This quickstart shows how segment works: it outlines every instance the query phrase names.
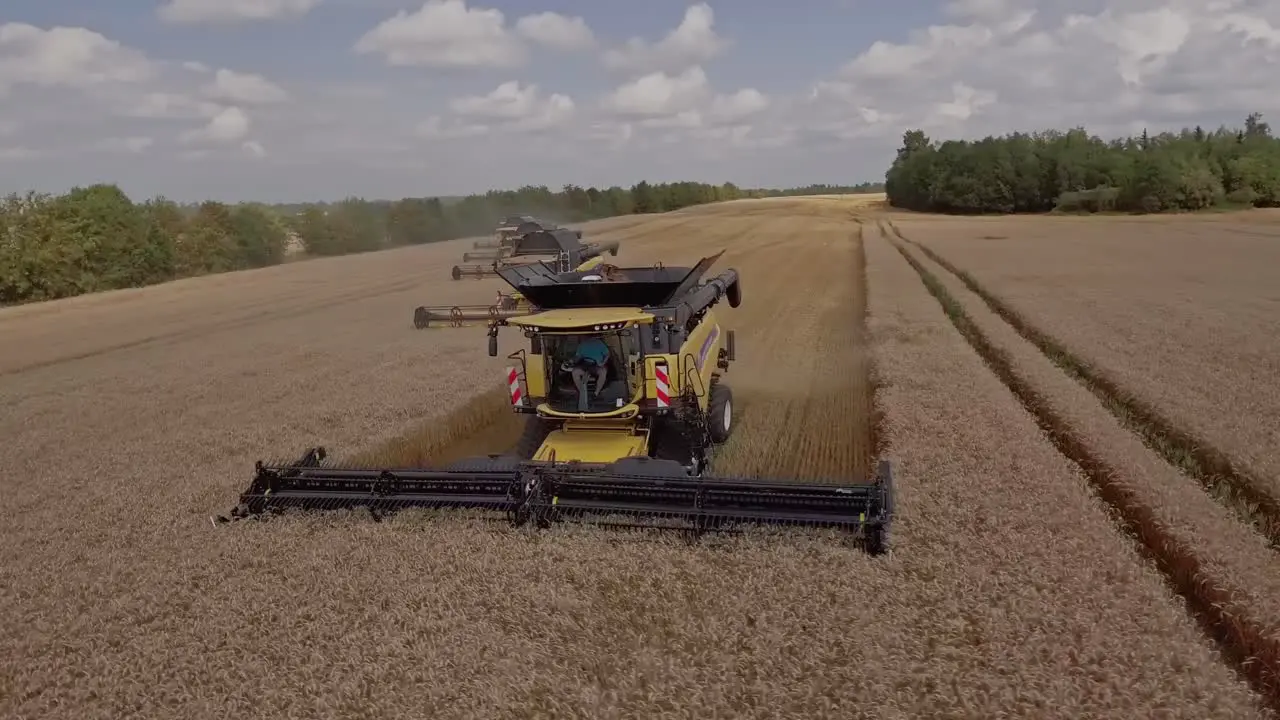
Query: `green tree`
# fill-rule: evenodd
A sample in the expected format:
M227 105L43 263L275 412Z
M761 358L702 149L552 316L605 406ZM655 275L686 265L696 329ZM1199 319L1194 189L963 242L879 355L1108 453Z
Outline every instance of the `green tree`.
M656 212L745 197L870 192L882 189L876 182L842 186L818 185L786 189L742 188L731 183L717 185L695 182L653 183L640 181L629 190L619 186L600 188L569 184L554 192L545 186L529 186L462 197L405 198L394 202L349 198L342 201L268 206L257 203L230 205L217 202L179 204L161 197L136 204L116 186L104 184L75 189L64 195L12 195L0 202L0 303L7 304L59 298L99 290L143 285L177 278L272 265L283 261L292 231L309 254L319 256L376 250L387 246L436 242L491 232L497 219L510 214L530 214L561 223L642 212ZM1251 187L1266 187L1266 170L1276 164L1235 163L1236 156L1222 155L1215 161L1235 169ZM1007 174L1011 153L998 149L965 159L990 172ZM1255 137L1243 143L1234 136L1209 139L1234 148L1251 147ZM922 133L915 143L922 156L936 155ZM986 191L978 186L968 203L982 204ZM942 178L956 187L966 185L963 177ZM1184 197L1195 197L1194 186L1181 189ZM925 185L942 181L931 175Z
M1155 212L1205 209L1225 203L1280 206L1280 142L1259 113L1250 114L1243 129L1220 128L1210 133L1202 127L1155 134L1145 130L1138 136L1105 141L1078 128L990 137L975 141L932 142L919 129L904 132L903 143L885 176L885 191L892 206L917 210L956 213L1044 212L1049 210Z
M252 204L244 204L232 209L230 215L231 235L235 244L236 266L242 268L260 268L280 263L283 259L288 241L287 230L281 221L270 211L258 205Z

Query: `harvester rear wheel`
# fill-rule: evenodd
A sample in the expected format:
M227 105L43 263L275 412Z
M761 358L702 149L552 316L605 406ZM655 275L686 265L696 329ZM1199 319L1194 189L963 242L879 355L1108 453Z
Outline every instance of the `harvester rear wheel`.
M729 387L721 382L712 385L708 406L707 417L708 428L712 439L715 443L725 443L729 438L733 429L732 400L732 393Z

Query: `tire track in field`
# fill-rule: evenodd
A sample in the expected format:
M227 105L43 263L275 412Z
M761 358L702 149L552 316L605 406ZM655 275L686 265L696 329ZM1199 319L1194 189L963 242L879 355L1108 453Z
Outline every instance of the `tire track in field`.
M893 246L913 268L957 330L1030 415L1061 454L1077 465L1099 498L1110 508L1118 531L1130 539L1141 555L1154 563L1172 590L1185 601L1188 611L1203 632L1215 644L1225 662L1250 684L1271 709L1280 713L1280 645L1268 628L1235 610L1239 605L1232 592L1208 580L1211 576L1194 548L1175 535L1134 490L1127 486L1111 462L1100 456L1017 368L1007 351L995 346L940 280L906 249L908 244L919 247L895 229L879 222L880 237Z
M1267 482L1236 467L1227 454L1203 438L1177 424L1070 351L1064 344L1039 329L1029 319L983 287L974 277L923 244L906 238L898 228L888 221L889 230L902 241L910 244L959 280L1023 338L1033 345L1062 371L1094 395L1122 425L1168 463L1199 483L1210 496L1236 515L1238 519L1266 537L1273 550L1280 550L1280 499L1270 492Z

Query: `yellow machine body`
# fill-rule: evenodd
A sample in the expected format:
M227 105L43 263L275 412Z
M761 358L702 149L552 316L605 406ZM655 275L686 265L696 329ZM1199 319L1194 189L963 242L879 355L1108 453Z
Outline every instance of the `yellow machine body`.
M644 355L642 360L630 359L626 362L629 402L623 401L606 411L570 412L554 409L546 402L536 405L536 417L554 425L532 459L559 462L609 463L621 458L651 454L651 417L642 413L642 405L652 405L662 385L668 398L696 396L699 411L707 412L711 386L720 374L718 363L726 338L713 312L708 310L677 352ZM630 328L643 338L644 330L656 320L641 308L598 307L549 310L506 320L508 325L520 327L541 341L568 335L602 338L616 358L629 356L618 331ZM540 352L524 354L524 384L527 397L540 398L548 396L546 357ZM666 383L659 377L665 367Z

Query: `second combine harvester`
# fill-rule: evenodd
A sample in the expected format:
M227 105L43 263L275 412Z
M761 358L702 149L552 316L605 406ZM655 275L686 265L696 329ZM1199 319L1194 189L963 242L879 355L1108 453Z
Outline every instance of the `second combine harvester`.
M734 428L733 395L723 377L735 358L734 332L722 327L713 309L724 298L735 308L742 302L738 274L733 268L707 280L702 279L719 254L688 267L619 268L608 264L567 273L543 263L498 268L497 272L521 297L525 307L488 319L488 355L497 357L500 329L517 328L528 341L528 347L511 354L505 378L513 411L528 417L524 431L512 453L467 459L441 468L344 468L327 465L324 448L313 448L292 464L257 464L256 474L231 516L238 518L289 508L325 509L367 506L374 514L407 507L481 508L502 511L514 525L532 522L541 528L561 519L611 523L610 518L667 520L663 527L683 527L697 532L723 530L742 524L843 527L852 530L871 554L885 553L893 511L893 489L889 463L881 460L871 482L819 484L712 476L712 447L728 440ZM582 346L602 343L608 349L602 372L573 373Z
M608 252L616 257L618 249L618 242L583 242L581 231L557 227L545 228L542 223L530 221L518 227L515 235L504 241L500 249L482 253L464 253L464 263L482 259L488 262L455 265L451 271L452 279L496 277L499 269L506 266L536 262L544 258L563 272L571 270L585 261Z

